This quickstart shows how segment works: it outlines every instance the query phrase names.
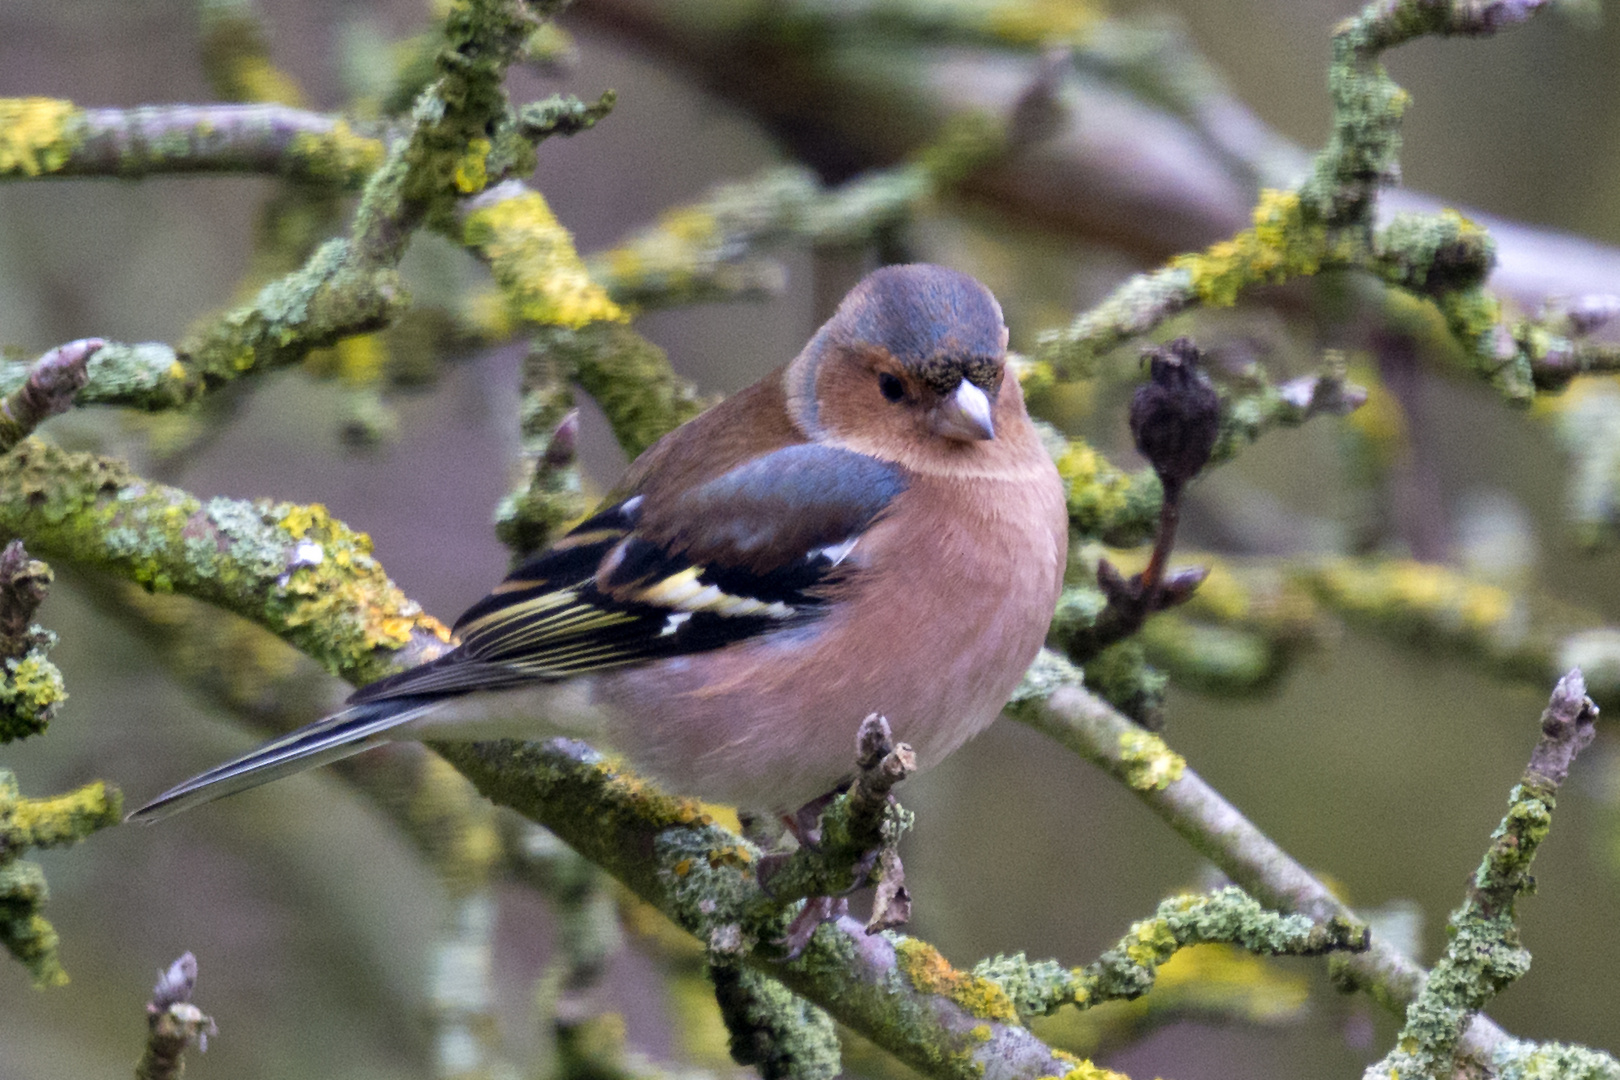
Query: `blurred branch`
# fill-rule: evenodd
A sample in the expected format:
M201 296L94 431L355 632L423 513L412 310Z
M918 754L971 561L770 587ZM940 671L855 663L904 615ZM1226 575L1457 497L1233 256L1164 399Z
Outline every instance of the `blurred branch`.
M1421 992L1406 1010L1406 1021L1390 1054L1366 1071L1366 1080L1393 1080L1405 1076L1449 1076L1457 1069L1457 1046L1467 1026L1489 1000L1529 970L1530 955L1521 945L1515 919L1515 901L1536 889L1528 870L1540 844L1549 831L1557 793L1575 757L1593 740L1598 710L1586 695L1580 669L1573 669L1560 680L1541 719L1541 734L1523 778L1510 795L1510 810L1493 834L1485 858L1475 872L1466 899L1448 921L1446 952L1433 968ZM1589 1069L1620 1075L1620 1062L1603 1053L1561 1047L1557 1049L1584 1052ZM1521 1065L1513 1074L1528 1077L1562 1077L1573 1073Z
M0 768L0 943L29 970L37 986L57 986L69 981L57 955L58 934L41 913L50 897L43 871L37 864L19 859L28 849L70 846L121 819L121 795L99 780L65 795L39 799L22 798L12 772Z
M923 203L990 162L1005 156L1013 144L1001 123L974 113L949 124L939 138L896 167L872 171L835 188L823 187L808 168L774 168L750 180L720 185L698 202L664 212L656 225L639 231L622 244L589 257L592 274L617 301L652 307L739 298L780 291L783 275L779 267L760 258L766 252L782 247L855 246L907 219Z
M1463 658L1494 677L1543 685L1574 665L1590 673L1589 690L1599 700L1620 699L1620 629L1605 625L1598 615L1534 593L1518 592L1441 564L1383 556L1236 560L1204 552L1186 552L1185 558L1209 569L1208 576L1180 612L1154 617L1139 635L1149 657L1183 683L1226 692L1258 689L1282 670L1293 656L1331 634L1337 615L1367 635ZM1064 590L1049 638L1077 663L1090 663L1100 648L1093 632L1105 598L1088 584ZM1111 551L1109 556L1125 573L1140 569L1143 553ZM1082 548L1081 558L1095 558Z
M1075 65L1056 95L1069 106L1055 135L1016 159L968 179L968 191L1059 230L1117 244L1150 259L1162 259L1236 233L1248 222L1257 184L1288 187L1310 169L1310 156L1266 128L1227 88L1178 31L1161 23L1102 18L1088 5L998 4L990 15L975 5L794 3L704 11L641 0L607 0L580 8L576 16L672 61L713 92L756 112L825 174L844 175L898 158L933 137L947 117L966 111L1006 116L1029 82L1037 48L1058 41L1072 50ZM1573 296L1609 288L1620 278L1620 249L1470 212L1469 217L1491 230L1499 255L1491 288L1529 312L1551 296ZM1444 204L1431 196L1403 191L1385 194L1383 212L1437 213ZM1159 298L1118 296L1141 320L1179 291L1173 280L1140 284Z
M52 178L117 177L129 179L191 173L269 175L351 191L358 191L385 157L385 143L379 133L354 129L343 117L270 103L139 106L131 108L84 108L57 98L0 99L0 181Z
M199 19L201 60L215 96L228 101L276 102L292 106L302 105L303 92L291 76L274 65L271 58L269 35L256 0L199 0L197 6Z

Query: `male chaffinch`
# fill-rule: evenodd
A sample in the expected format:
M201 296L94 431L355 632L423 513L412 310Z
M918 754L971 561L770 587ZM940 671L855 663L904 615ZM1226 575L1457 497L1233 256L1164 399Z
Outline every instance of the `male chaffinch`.
M1005 362L1007 331L992 293L969 276L932 265L884 267L862 280L792 362L662 438L638 458L604 507L519 568L457 621L458 647L438 659L364 687L340 711L175 787L130 815L143 822L368 748L386 739L599 734L641 770L680 792L761 811L789 812L835 788L852 773L855 728L870 712L882 713L926 769L992 722L1043 642L1060 591L1068 548L1062 482L1026 413L1018 381Z

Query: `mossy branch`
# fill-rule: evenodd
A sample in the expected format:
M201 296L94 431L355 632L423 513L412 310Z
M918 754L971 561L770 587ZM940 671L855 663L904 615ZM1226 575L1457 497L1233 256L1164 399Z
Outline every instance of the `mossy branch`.
M760 889L751 871L759 852L741 838L713 824L695 802L667 797L619 770L581 744L558 740L546 743L435 744L487 796L545 826L702 941L719 961L749 963L908 1063L934 1076L976 1078L991 1060L1010 1078L1065 1075L1077 1065L1052 1051L1020 1025L1007 997L995 984L952 969L930 946L895 934L868 935L849 918L821 927L802 956L790 961L767 960L759 944L780 938L790 915Z
M357 192L383 160L386 150L384 133L337 116L278 104L184 104L115 108L83 108L67 100L43 98L0 98L0 181L52 178L118 177L128 179L196 173L264 175Z
M1455 1070L1458 1044L1468 1024L1491 999L1528 970L1531 956L1521 945L1515 919L1515 902L1535 889L1528 871L1538 848L1549 832L1557 792L1577 754L1593 740L1598 709L1585 694L1585 683L1578 668L1561 678L1541 719L1541 733L1524 776L1511 793L1509 811L1491 837L1489 848L1474 875L1465 901L1448 921L1446 950L1429 975L1426 986L1406 1010L1406 1022L1391 1053L1366 1071L1366 1080L1451 1076ZM1620 1062L1607 1058L1610 1069L1620 1073ZM1605 1055L1587 1052L1600 1061Z
M1146 731L1088 691L1074 666L1051 652L1044 652L1028 674L1008 713L1078 753L1130 788L1139 798L1243 890L1271 910L1307 915L1314 923L1357 924L1355 916L1331 891L1259 830L1190 768L1160 737ZM1420 992L1426 972L1409 958L1374 935L1365 952L1337 957L1334 962L1356 985L1392 1011L1403 1010ZM1459 1041L1460 1052L1483 1063L1508 1039L1504 1032L1482 1014L1474 1017Z
M41 553L141 583L153 591L176 591L207 601L266 626L333 672L359 685L437 654L448 640L448 630L402 595L370 553L370 539L329 516L324 507L224 499L201 500L176 488L142 480L123 463L59 449L30 439L0 461L0 531L22 536Z
M0 944L28 968L39 987L66 984L68 977L57 956L58 935L42 913L50 896L43 872L36 864L19 859L29 849L68 846L121 819L121 796L98 780L68 794L51 798L33 799L21 797L13 774L0 768Z
M900 165L870 172L835 188L825 188L808 168L774 168L753 179L720 185L697 202L665 211L656 224L587 259L593 277L619 302L651 307L740 298L781 291L782 269L760 258L776 249L857 246L904 222L925 204L972 171L1007 154L1009 143L999 124L987 115L965 114L947 126L941 137Z
M1023 956L999 956L975 967L975 974L1000 984L1023 1017L1047 1015L1071 1003L1083 1010L1108 1001L1133 1000L1152 990L1160 967L1185 947L1207 944L1233 944L1255 955L1313 955L1366 948L1367 929L1344 920L1318 924L1301 915L1281 915L1267 910L1240 889L1230 887L1205 894L1189 894L1164 900L1153 917L1133 924L1128 934L1093 965L1069 970L1052 961L1031 962Z
M1501 304L1483 285L1495 263L1495 249L1486 231L1453 211L1398 215L1385 229L1374 230L1373 214L1379 192L1397 179L1401 118L1409 99L1377 61L1383 51L1424 35L1480 35L1531 17L1547 0L1501 0L1483 3L1378 0L1336 30L1330 81L1334 105L1334 133L1316 159L1311 177L1295 190L1265 190L1253 214L1251 227L1198 253L1177 256L1162 270L1132 278L1105 301L1063 329L1042 334L1037 356L1064 379L1090 375L1103 353L1192 306L1230 306L1253 289L1331 270L1360 270L1435 304L1473 369L1515 403L1528 403L1539 390L1559 390L1578 374L1620 370L1620 347L1587 341L1547 317L1504 321Z

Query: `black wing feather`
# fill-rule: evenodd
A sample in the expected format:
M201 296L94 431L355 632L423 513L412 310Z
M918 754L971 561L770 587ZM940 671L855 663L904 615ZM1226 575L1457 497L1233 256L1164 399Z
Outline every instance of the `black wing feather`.
M456 622L459 647L437 660L367 686L349 699L356 704L416 695L440 696L552 679L671 656L711 650L813 619L824 611L826 585L851 572L845 559L860 536L907 485L896 467L853 452L810 444L778 450L699 486L670 507L648 509L638 494L594 514L547 550L527 560Z

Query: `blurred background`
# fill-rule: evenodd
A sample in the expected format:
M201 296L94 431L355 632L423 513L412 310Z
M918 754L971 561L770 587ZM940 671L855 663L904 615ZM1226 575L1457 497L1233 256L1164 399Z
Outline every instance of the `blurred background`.
M110 828L74 850L42 854L70 986L34 991L20 965L0 963L0 1080L125 1075L144 1037L143 1004L157 968L190 949L202 966L197 1001L221 1026L191 1076L393 1078L435 1075L427 1002L431 948L452 912L443 887L384 811L323 769L146 829ZM1274 679L1234 695L1172 684L1164 712L1171 746L1289 852L1333 881L1352 904L1400 917L1426 964L1526 761L1551 681L1509 680L1480 661L1320 619ZM253 381L201 435L107 412L73 414L47 430L63 443L131 455L140 469L199 494L319 502L374 539L376 553L404 591L447 622L503 575L509 556L492 534L491 514L516 477L519 342L461 351L415 389L359 395L318 365ZM1370 481L1348 462L1346 425L1331 417L1269 435L1193 488L1182 549L1297 558L1365 550L1420 554L1613 624L1620 615L1620 560L1569 524L1568 464L1551 424L1429 358L1430 330L1397 393L1408 433L1402 464ZM1005 722L902 793L919 820L904 852L918 911L911 928L963 967L1001 951L1087 964L1167 894L1206 882L1202 861L1126 792L1026 728ZM919 128L863 102L861 124L815 124L803 114L821 106L658 32L658 5L582 0L561 19L575 50L566 68L515 71L515 99L618 90L617 110L590 133L542 145L536 183L585 253L602 250L717 184L798 158L836 181L924 141ZM1405 123L1404 182L1452 205L1620 245L1620 22L1574 4L1490 40L1418 42L1388 57L1392 74L1414 97ZM790 358L849 284L881 254L944 262L981 276L1002 298L1018 350L1099 300L1129 275L1244 225L1255 179L1234 168L1195 214L1100 223L1032 210L989 182L926 204L908 224L861 250L784 252L785 289L770 299L649 312L634 324L705 390L734 391ZM80 336L171 342L237 297L275 181L247 176L0 184L0 341L25 357ZM104 777L138 801L260 739L252 724L214 709L168 676L160 638L120 615L121 591L57 564L58 586L38 617L63 639L54 654L73 695L48 734L0 752L30 796ZM1606 732L1570 778L1521 920L1534 968L1489 1010L1514 1035L1620 1048L1620 741ZM90 107L211 100L196 3L0 0L0 96L61 96ZM1098 1060L1138 1078L1353 1076L1386 1051L1397 1025L1363 999L1337 996L1316 961L1273 964L1284 999L1301 983L1309 1001L1257 1023L1191 1007L1114 1029ZM1314 151L1331 120L1325 78L1332 27L1358 7L1343 0L1113 1L1108 27L1172 25L1274 134ZM1363 325L1386 314L1363 285L1331 281L1275 290L1232 311L1176 324L1227 356L1261 360L1275 379L1313 370L1325 345L1371 372ZM272 59L316 109L343 108L377 48L432 27L426 3L259 0ZM633 1046L663 1062L715 1066L712 1021L692 1020L655 948L633 938L610 964L609 985ZM500 887L493 972L505 1052L520 1063L536 1044L532 986L553 953L552 912L530 889ZM1131 465L1123 379L1102 378L1056 397L1047 416ZM448 245L423 237L405 264L418 298L451 296L482 273ZM588 480L604 492L625 460L588 405L582 435ZM347 688L288 656L305 683L309 719ZM1106 94L1153 96L1122 75ZM1036 58L1026 51L1010 60L1033 79ZM1080 115L1108 112L1081 95ZM862 1055L852 1069L886 1072Z

